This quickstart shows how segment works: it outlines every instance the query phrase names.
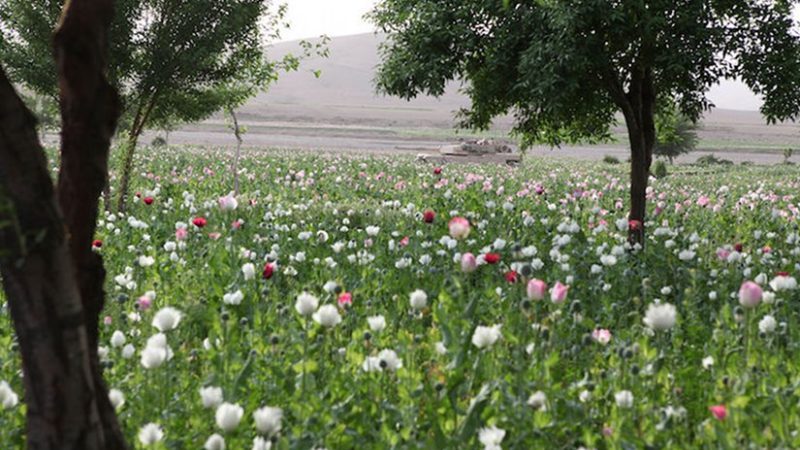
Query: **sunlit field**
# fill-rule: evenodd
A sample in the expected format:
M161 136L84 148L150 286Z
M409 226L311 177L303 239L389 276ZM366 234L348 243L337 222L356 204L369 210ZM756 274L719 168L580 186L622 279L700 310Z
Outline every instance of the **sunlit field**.
M492 165L419 164L410 157L378 158L264 151L246 153L241 165L241 192L234 197L230 151L175 148L140 152L128 214L101 214L95 250L105 257L107 302L101 325L101 355L111 393L128 439L138 448L181 449L215 448L223 438L228 449L477 448L800 448L800 294L796 280L800 267L800 175L796 167L675 167L667 178L651 179L646 247L632 249L627 243L628 172L626 166L533 159L516 168ZM24 427L21 368L6 308L0 316L0 399L0 448L22 448Z

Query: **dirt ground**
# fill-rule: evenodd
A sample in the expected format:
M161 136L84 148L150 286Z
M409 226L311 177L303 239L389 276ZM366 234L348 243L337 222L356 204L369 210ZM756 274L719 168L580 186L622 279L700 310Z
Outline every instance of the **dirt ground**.
M387 155L398 154L415 155L423 153L435 153L440 146L453 143L454 139L446 137L404 135L385 131L381 129L341 128L327 126L276 124L276 125L249 129L244 138L244 146L254 148L279 148ZM625 162L629 155L628 149L622 145L599 145L595 146L571 146L552 149L548 147L536 147L528 150L528 157L551 157L599 160L608 155ZM747 161L757 164L776 164L783 161L782 151L776 148L753 149L717 148L699 150L679 158L677 163L691 163L701 156L713 153L718 157L738 163ZM215 125L189 127L169 134L169 143L213 146L218 147L231 147L235 145L234 135L223 126ZM158 133L148 132L142 142L149 143ZM800 162L800 149L792 159Z

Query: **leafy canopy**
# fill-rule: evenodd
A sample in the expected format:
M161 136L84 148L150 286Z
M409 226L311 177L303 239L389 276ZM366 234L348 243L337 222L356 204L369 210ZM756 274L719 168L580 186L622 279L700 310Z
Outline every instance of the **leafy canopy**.
M441 95L449 81L462 80L473 105L459 114L465 127L486 128L495 116L513 112L523 143L545 142L553 144L606 138L624 99L620 94L628 92L639 74L647 72L659 101L675 102L680 112L695 122L711 105L706 95L710 87L723 78L741 78L751 89L765 97L762 112L770 122L797 118L800 107L800 39L794 31L791 10L797 1L694 0L382 0L368 17L389 37L382 49L383 61L376 80L379 91L409 99L421 94Z
M278 62L265 59L265 45L278 37L286 9L285 5L276 5L270 0L117 0L114 20L110 35L109 78L120 89L126 108L124 121L138 128L201 120L226 107L236 107L275 80L280 70L295 70L300 58L290 55ZM5 25L0 31L0 58L14 80L41 94L57 98L57 86L51 53L51 36L64 0L5 0L0 3L0 21Z

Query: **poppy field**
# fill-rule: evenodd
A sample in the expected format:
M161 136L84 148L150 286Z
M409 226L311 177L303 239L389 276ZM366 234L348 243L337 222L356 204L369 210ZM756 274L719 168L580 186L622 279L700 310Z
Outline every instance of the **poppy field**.
M111 396L129 441L138 449L403 449L800 448L800 248L800 173L795 167L675 167L667 178L650 179L648 221L642 224L627 221L628 175L625 165L533 159L516 168L488 165L418 163L409 157L371 157L258 151L246 153L240 165L240 192L234 195L230 153L222 150L174 149L141 151L127 213L101 213L94 250L103 256L107 273L100 351ZM3 448L22 448L25 416L21 367L6 306L0 313L0 440ZM628 228L644 226L647 236L644 248L628 245Z

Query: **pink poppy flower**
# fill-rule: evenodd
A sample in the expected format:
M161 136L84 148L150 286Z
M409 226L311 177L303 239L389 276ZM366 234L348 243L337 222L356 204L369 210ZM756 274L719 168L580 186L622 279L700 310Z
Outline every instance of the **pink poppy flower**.
M721 421L726 419L727 415L727 409L725 405L714 405L709 407L709 409L712 414L716 419Z
M344 293L340 294L337 300L338 304L341 308L352 306L352 294L349 292L342 292Z
M531 279L527 285L527 293L528 299L536 301L540 301L544 299L548 289L547 283L541 280L537 279Z
M463 254L461 258L461 270L466 273L470 273L475 271L477 267L477 260L475 256L471 253L467 252L467 253Z
M562 284L559 280L554 286L551 291L551 301L556 304L562 304L566 299L569 287L569 286Z
M449 222L448 226L450 235L455 239L464 239L469 235L470 231L470 223L466 218L462 217L453 217Z

